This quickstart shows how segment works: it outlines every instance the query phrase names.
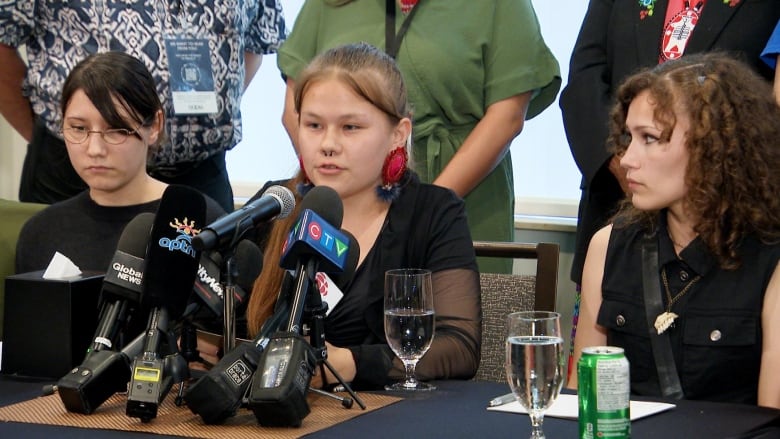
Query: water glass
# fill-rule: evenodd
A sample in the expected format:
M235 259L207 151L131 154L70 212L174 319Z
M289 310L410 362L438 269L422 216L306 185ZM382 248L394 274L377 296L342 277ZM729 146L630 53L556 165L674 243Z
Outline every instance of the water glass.
M531 439L545 438L542 428L544 412L556 399L563 385L564 373L563 339L561 335L559 313L543 311L514 312L507 317L506 365L507 379L516 399L527 411L531 419L532 429Z
M415 391L436 389L432 385L418 381L415 376L415 366L420 359L428 350L433 340L435 329L431 270L406 268L386 271L385 278L384 322L385 333L389 346L405 366L405 377L403 381L386 386L387 390Z

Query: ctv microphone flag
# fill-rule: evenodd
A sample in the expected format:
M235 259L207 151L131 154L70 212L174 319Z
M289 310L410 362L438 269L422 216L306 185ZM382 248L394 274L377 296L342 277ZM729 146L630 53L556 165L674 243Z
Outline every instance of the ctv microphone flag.
M295 269L298 263L304 255L316 255L320 257L318 271L329 273L339 273L344 270L349 250L349 238L338 229L332 226L313 210L307 209L301 213L299 220L288 235L282 250L281 267L287 269Z

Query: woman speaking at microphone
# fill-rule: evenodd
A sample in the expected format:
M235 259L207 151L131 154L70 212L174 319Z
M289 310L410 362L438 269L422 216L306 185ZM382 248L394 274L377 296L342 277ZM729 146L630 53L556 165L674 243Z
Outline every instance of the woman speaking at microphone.
M62 134L72 166L88 186L87 190L71 198L52 205L30 218L21 231L16 250L16 273L45 269L57 251L71 259L82 270L105 271L110 263L123 229L131 219L143 212L156 212L167 184L152 178L146 171L147 158L154 154L164 135L164 117L154 81L142 62L126 53L108 52L90 56L78 64L70 73L63 87L61 107L63 115ZM205 196L207 203L207 219L210 223L225 211L213 200Z
M480 323L481 319L479 277L463 202L450 190L421 182L409 168L407 143L411 129L410 115L404 83L395 62L383 52L365 43L336 47L315 58L296 79L295 108L299 122L297 135L301 169L287 184L296 191L298 200L313 186L322 185L334 188L344 204L342 228L355 236L361 250L353 278L341 286L343 297L332 308L325 321L325 334L328 359L340 375L356 389L375 389L403 376L403 365L388 346L383 329L384 273L391 268L424 268L432 271L437 330L432 346L417 366L417 376L422 379L471 378L477 370L481 342ZM268 262L254 286L247 311L250 332L256 333L271 314L285 272L275 264ZM268 236L263 237L266 261L280 260L286 236L299 216L297 211L285 219L275 222ZM329 373L315 378L324 384L335 383L335 377Z

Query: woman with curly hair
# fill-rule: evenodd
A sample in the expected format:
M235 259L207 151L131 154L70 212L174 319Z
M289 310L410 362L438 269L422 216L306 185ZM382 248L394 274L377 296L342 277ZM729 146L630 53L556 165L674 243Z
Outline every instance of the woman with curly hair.
M691 55L633 75L620 87L612 113L609 142L626 173L631 193L612 223L595 234L585 261L580 322L575 341L575 361L587 346L609 345L622 347L629 361L632 394L747 403L780 408L780 283L780 173L780 109L774 102L770 85L742 63L719 54ZM571 374L569 387L577 387L577 377Z

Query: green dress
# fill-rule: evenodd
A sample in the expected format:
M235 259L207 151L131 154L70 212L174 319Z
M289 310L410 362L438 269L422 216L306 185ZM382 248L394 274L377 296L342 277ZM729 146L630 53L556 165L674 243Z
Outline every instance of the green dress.
M538 22L530 0L421 0L399 48L397 60L404 77L413 111L413 164L423 181L432 182L450 160L492 103L533 90L527 118L534 117L554 101L561 83L558 63L542 39ZM363 41L385 49L385 0L356 0L343 6L334 7L321 0L307 0L301 9L291 33L278 52L278 67L286 77L296 78L308 62L319 53L342 44ZM497 167L464 199L473 240L514 241L514 197L511 158L507 153ZM512 267L502 260L479 261L481 271L509 272ZM396 31L400 28L405 17L397 6Z

